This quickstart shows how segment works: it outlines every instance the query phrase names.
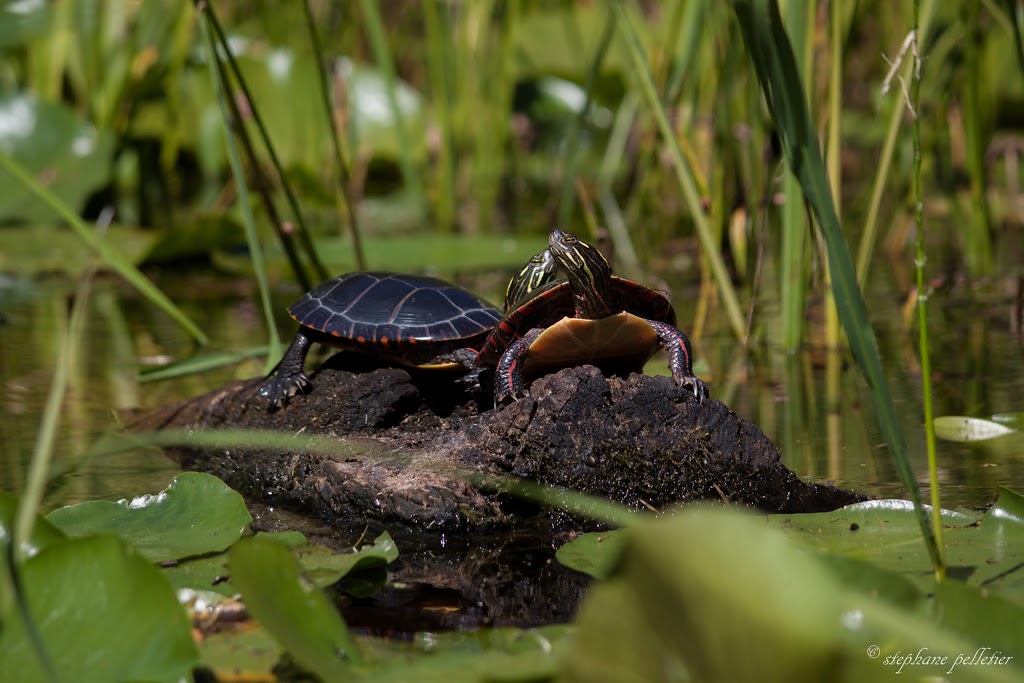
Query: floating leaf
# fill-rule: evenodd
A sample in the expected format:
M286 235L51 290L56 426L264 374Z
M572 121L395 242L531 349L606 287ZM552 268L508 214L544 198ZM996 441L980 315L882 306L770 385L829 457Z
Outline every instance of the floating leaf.
M52 524L41 517L37 517L34 523L31 536L23 545L24 556L31 557L51 544L65 538L65 534ZM12 537L18 504L18 498L9 492L0 491L0 540L7 540ZM2 563L5 569L7 563Z
M337 553L322 545L314 544L295 547L295 553L305 576L319 587L325 587L335 583L353 571L382 567L396 560L399 554L397 547L388 533L384 532L370 545L365 545L355 552Z
M556 559L564 566L600 579L608 577L620 557L622 548L628 533L619 529L612 531L587 533L560 547L556 552Z
M239 588L249 612L287 649L299 664L327 681L351 679L350 665L358 661L360 654L341 617L323 593L301 576L298 562L290 549L277 542L254 537L241 540L229 552L229 567L233 583Z
M98 533L111 533L133 544L143 556L155 562L159 562L224 550L239 539L245 526L252 520L240 495L214 476L196 472L186 472L175 477L167 489L156 495L147 495L117 502L92 501L57 509L48 515L47 519L66 534L77 537Z
M767 525L782 529L795 540L826 553L834 553L869 561L878 567L904 576L926 591L931 591L935 586L929 557L920 535L914 510L909 501L885 500L855 504L832 512L768 516ZM1024 565L1024 498L1015 492L1001 488L999 500L980 521L968 515L943 509L944 543L949 576L1000 594L1024 604L1024 573L1015 568Z
M417 634L412 644L376 639L365 641L367 647L374 648L375 665L361 681L387 683L398 681L415 681L421 683L535 682L552 680L557 673L560 661L569 644L574 628L566 625L553 625L532 629L500 628L466 632L432 633Z
M1015 430L997 422L986 419L962 416L943 416L934 419L935 433L939 438L959 442L974 442L986 440L1005 435L1014 432Z
M99 536L55 542L24 563L21 578L29 610L59 680L81 683L109 683L113 681L160 681L170 683L184 679L199 660L186 616L159 570L115 537ZM31 683L51 680L38 660L22 620L10 614L0 632L0 680Z

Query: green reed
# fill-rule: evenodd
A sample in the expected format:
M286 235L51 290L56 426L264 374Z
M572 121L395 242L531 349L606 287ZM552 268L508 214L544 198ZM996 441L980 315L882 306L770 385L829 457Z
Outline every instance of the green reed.
M247 182L234 136L229 132L225 137L230 163L238 194L238 204L242 215L249 255L257 282L261 305L268 331L269 352L265 368L267 372L272 371L282 353L282 344L275 320L274 309L272 305L262 246L257 232L249 198ZM232 131L232 119L228 102L228 87L217 56L217 46L204 0L195 0L199 19L200 29L208 49L208 62L225 130ZM238 126L244 125L238 120Z
M733 0L733 6L771 114L777 126L785 156L799 179L805 199L812 208L825 241L837 308L853 354L872 391L877 417L899 477L916 508L923 537L934 567L938 570L943 561L928 515L921 502L921 495L878 353L875 336L868 320L867 309L857 284L854 266L835 206L817 135L807 104L793 51L774 0Z
M913 179L914 213L917 232L915 265L917 292L918 334L926 441L932 513L932 530L936 540L938 560L934 567L936 581L943 581L946 571L942 538L942 527L935 434L934 416L932 403L931 366L928 331L928 294L925 279L926 256L925 249L925 230L921 174L922 156L920 122L920 94L922 62L917 36L920 13L920 0L914 0L913 21L912 65L910 97L913 103L914 113L912 122L914 155L913 164Z

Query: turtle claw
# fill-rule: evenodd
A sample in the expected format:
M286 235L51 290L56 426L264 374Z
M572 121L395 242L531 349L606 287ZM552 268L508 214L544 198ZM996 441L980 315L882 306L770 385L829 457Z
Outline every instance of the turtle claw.
M311 387L311 382L305 374L301 372L291 376L278 375L260 387L258 393L267 400L271 409L281 408L288 403L289 399L300 393L305 393Z
M499 387L495 392L494 403L495 407L506 405L510 405L523 398L526 398L529 394L525 388L514 389L507 387Z
M699 405L702 401L702 400L709 397L709 391L706 383L694 376L691 376L683 380L682 386L691 390Z

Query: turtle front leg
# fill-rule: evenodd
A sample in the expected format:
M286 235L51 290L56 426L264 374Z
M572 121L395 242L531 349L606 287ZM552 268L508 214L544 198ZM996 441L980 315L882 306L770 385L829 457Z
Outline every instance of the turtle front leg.
M677 385L691 388L698 403L709 396L709 392L705 383L693 375L692 368L692 350L690 342L685 334L680 330L665 323L646 320L656 332L661 346L669 354L669 367L673 378Z
M496 407L504 403L514 401L526 396L526 388L522 370L529 348L533 343L543 332L543 328L534 328L510 345L500 359L495 372L495 392L494 403Z
M288 349L275 369L272 378L260 387L258 393L267 399L271 408L280 408L292 397L298 393L303 393L310 385L310 381L303 372L305 360L312 341L300 328Z

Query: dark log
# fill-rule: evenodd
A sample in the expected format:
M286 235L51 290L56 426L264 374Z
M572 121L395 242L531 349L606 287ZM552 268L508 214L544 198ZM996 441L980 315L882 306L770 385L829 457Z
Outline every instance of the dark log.
M503 408L480 410L475 400L446 373L366 367L367 361L338 353L313 378L313 388L308 395L294 397L286 408L272 412L255 392L261 380L241 381L146 417L135 429L239 427L332 435L350 446L353 454L341 456L249 450L199 451L178 448L170 453L183 468L214 473L249 498L318 515L338 527L356 528L369 523L394 528L482 531L520 526L537 508L472 484L464 473L510 475L601 496L636 509L663 508L686 500L713 499L770 512L791 513L829 510L865 499L860 494L802 481L782 464L779 452L761 430L712 398L701 403L666 377L633 374L627 377L606 377L592 366L567 369L534 381L529 397Z

